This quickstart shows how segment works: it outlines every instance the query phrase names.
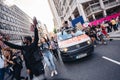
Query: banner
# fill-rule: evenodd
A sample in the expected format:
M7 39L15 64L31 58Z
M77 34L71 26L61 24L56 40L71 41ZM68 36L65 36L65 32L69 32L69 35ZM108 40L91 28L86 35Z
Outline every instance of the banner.
M95 25L95 26L102 23L102 22L106 20L109 21L113 18L118 18L116 17L120 16L120 12L113 14L109 16L96 20L95 20L89 23L91 24L88 25Z
M79 23L83 24L84 22L83 17L81 16L77 18L76 18L73 20L71 22L74 28L75 26L76 28L76 24Z

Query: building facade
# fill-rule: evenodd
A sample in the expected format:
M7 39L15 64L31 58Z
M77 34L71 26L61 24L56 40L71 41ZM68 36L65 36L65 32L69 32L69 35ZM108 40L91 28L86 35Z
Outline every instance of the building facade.
M62 20L66 20L70 21L80 16L82 16L85 22L90 22L94 20L99 19L108 15L110 15L114 13L120 12L120 0L48 0L49 2L49 4L53 13L55 20L59 22L56 23L60 26L57 27L62 26L60 22L64 21ZM60 19L60 21L58 20L56 19Z
M33 35L33 32L31 32L30 28L32 20L30 17L19 8L15 5L11 6L9 6L3 3L2 0L1 0L0 5L0 31L10 36L10 41L12 41L17 42L21 40L21 37L23 37L27 35Z
M50 6L52 13L54 17L53 21L54 23L55 28L56 28L61 26L60 22L61 23L62 16L61 11L59 5L60 7L59 3L59 0L48 0L48 2ZM55 4L56 4L56 5L55 6Z
M38 22L38 30L39 38L46 36L44 35L49 35L48 30L46 24L44 24L39 21Z

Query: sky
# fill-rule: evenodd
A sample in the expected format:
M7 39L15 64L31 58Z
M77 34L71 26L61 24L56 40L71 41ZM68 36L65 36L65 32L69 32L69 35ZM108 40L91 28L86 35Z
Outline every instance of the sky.
M17 5L20 9L21 9L32 18L34 17L32 16L36 16L36 18L42 22L44 24L46 24L49 32L53 31L54 26L53 21L53 16L48 3L48 0L7 0L4 2L10 5L13 4Z

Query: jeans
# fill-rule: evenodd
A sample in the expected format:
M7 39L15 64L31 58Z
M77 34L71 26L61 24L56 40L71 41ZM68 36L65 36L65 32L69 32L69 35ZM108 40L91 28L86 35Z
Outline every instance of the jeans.
M30 79L31 80L33 79L33 73L31 71L29 75Z
M55 64L54 62L52 53L49 51L47 51L47 52L43 54L45 63L47 64L50 69L51 70L55 70L56 69Z
M5 72L10 76L12 73L9 66L5 68Z
M3 68L1 68L0 71L0 80L4 80L5 73L5 69Z
M113 27L114 31L118 30L117 24L113 25Z
M21 80L21 76L19 75L21 75L21 71L22 69L18 67L14 67L13 70L14 68L12 79L15 78L17 80Z
M59 59L58 50L56 49L54 49L52 50L53 54L58 61Z

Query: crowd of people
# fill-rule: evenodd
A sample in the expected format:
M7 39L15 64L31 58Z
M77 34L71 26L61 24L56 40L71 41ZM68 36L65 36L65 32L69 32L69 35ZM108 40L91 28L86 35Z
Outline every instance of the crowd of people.
M34 38L33 40L31 36L28 36L24 37L23 44L24 45L17 45L9 42L9 36L6 36L1 34L0 39L0 40L3 44L7 46L8 47L4 47L0 46L0 80L8 80L6 79L5 78L5 74L8 74L8 77L11 77L11 80L17 79L15 80L20 80L25 79L23 80L28 80L28 77L31 79L29 80L46 80L44 64L45 63L48 67L51 73L51 77L58 74L55 63L54 57L57 59L55 60L59 60L58 51L58 47L57 42L54 37L49 38L43 37L39 39L38 34L37 23L37 21L35 17L33 20L33 26L32 26L34 30ZM91 39L94 45L96 46L97 42L101 42L101 44L106 44L106 42L104 38L106 38L111 41L113 39L110 39L109 33L114 31L118 31L118 27L120 26L120 17L119 17L115 19L110 20L112 21L106 21L105 19L104 23L94 26L93 25L88 27L82 30L91 38ZM24 77L21 76L21 71L23 68L23 62L25 62L26 70L26 71L29 76L28 76ZM64 30L69 28L68 26L68 22L65 22L64 27L61 28L61 30ZM38 45L39 40L40 40L40 45Z
M3 43L3 44L7 46L7 48L0 46L0 76L0 80L7 80L5 76L6 72L8 74L11 79L12 80L28 80L28 77L31 79L29 80L46 80L44 64L45 63L48 67L51 72L51 77L58 74L54 60L54 55L57 61L59 59L58 54L57 47L57 43L53 36L51 39L45 38L46 37L40 38L40 45L38 45L39 38L38 35L37 22L36 18L33 19L34 29L34 38L33 40L31 36L28 36L24 37L23 44L24 45L17 45L9 42L9 37L4 35L3 37L1 34L0 39ZM21 76L21 71L23 68L23 62L25 62L26 70L29 76L28 76L24 77ZM20 53L22 54L19 54Z
M84 29L82 30L85 31L85 32L91 39L95 47L98 41L100 45L101 44L107 44L105 40L107 39L108 40L112 41L112 39L110 39L109 33L114 31L118 31L118 27L120 26L120 17L115 18L117 19L113 19L109 21L106 21L106 20L102 23L98 25L91 25L93 26L87 25L90 26Z
M5 73L9 75L5 78L5 80L7 80L7 78L11 77L11 80L13 80L15 77L17 80L24 79L24 77L20 76L21 72L21 71L23 67L22 62L23 64L23 57L21 56L21 52L18 50L6 48L2 49L1 47L0 51L1 49L0 55L1 59L0 57L1 63L2 63L0 69L1 67L0 72L0 80L4 80L4 79Z

